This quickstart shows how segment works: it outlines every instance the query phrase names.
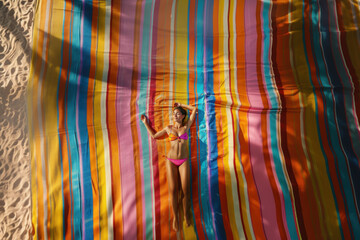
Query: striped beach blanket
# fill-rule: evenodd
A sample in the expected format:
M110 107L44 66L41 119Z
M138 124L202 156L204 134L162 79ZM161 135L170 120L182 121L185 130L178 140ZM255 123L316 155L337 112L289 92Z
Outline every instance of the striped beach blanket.
M38 0L34 20L30 77L28 87L28 111L31 158L32 219L36 239L292 239L360 239L359 207L360 201L360 30L360 9L358 1L342 0L293 1L249 0L65 0ZM172 123L171 116L175 102L197 106L199 111L189 134L189 158L191 169L191 211L193 223L189 228L183 224L178 234L172 230L172 216L166 172L166 154L169 149L169 141L152 139L139 118L143 114L148 115L152 128L160 130Z

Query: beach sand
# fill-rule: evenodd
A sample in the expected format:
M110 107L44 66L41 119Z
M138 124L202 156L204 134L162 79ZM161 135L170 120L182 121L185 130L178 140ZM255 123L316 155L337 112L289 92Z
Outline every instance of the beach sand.
M35 2L30 0L1 0L0 3L0 239L26 239L30 238L31 224L31 195L30 172L30 158L26 109L26 88L29 75L31 52L32 29L34 13Z

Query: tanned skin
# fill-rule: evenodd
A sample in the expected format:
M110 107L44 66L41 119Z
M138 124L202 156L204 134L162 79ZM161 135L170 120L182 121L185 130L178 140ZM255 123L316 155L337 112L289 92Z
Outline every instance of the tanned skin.
M190 164L188 160L183 163L182 165L178 166L168 160L166 162L167 178L169 186L170 200L174 216L173 223L173 228L175 231L179 231L179 213L178 204L179 190L180 192L180 199L182 199L184 216L187 227L191 225L190 200ZM152 138L157 139L161 139L165 136L171 133L177 136L180 136L185 133L188 132L195 119L197 111L197 107L178 103L174 103L174 108L179 107L190 110L190 115L189 119L185 124L183 120L187 116L178 109L174 109L172 117L174 123L157 132L150 126L145 115L141 115L141 119ZM189 153L187 140L181 139L170 141L170 149L168 152L167 157L173 159L183 159L189 157ZM180 183L181 189L178 187Z

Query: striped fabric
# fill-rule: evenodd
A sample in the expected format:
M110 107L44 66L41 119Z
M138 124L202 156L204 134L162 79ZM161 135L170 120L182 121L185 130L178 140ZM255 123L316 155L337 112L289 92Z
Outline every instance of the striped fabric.
M31 151L32 219L35 230L34 239L304 239L360 239L359 205L360 201L360 29L360 7L358 1L340 0L287 1L223 0L97 0L38 0L34 21L33 50L28 91L28 105ZM178 234L171 230L172 216L166 176L165 156L169 148L169 141L152 139L140 119L141 114L147 114L154 129L159 130L170 124L173 102L197 105L199 112L189 134L189 144L191 167L191 210L194 226L182 228Z

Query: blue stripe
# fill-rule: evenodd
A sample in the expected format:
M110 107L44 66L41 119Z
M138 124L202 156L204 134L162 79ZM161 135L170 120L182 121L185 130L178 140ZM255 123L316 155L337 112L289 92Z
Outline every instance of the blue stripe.
M70 66L68 82L67 95L67 116L68 130L67 128L68 136L68 146L71 162L71 179L72 185L73 207L73 227L74 239L81 239L82 234L81 229L81 206L80 183L80 173L79 158L78 145L76 133L76 122L75 118L76 114L76 100L77 90L75 86L77 86L77 77L79 68L80 58L80 18L81 10L79 6L73 5L73 21L71 27L72 30L70 47L71 46Z
M207 157L208 145L206 125L206 120L204 115L205 111L204 78L204 68L203 64L204 54L204 45L203 47L204 40L203 31L204 25L203 21L204 17L204 1L199 1L196 11L196 38L195 65L195 70L197 74L196 79L196 83L194 86L194 91L197 92L198 110L199 114L198 115L199 123L198 130L198 134L199 138L197 140L198 150L200 165L200 182L201 192L200 196L201 201L202 213L205 230L208 235L210 239L215 239L214 233L211 211L209 204L210 198L209 200L208 171L208 166Z
M209 161L210 184L211 186L211 202L213 210L215 224L217 237L219 239L225 239L226 237L222 215L223 211L227 212L227 209L221 210L221 205L219 189L218 162L217 134L215 112L215 100L213 83L214 79L213 72L214 65L213 64L213 38L207 36L213 36L213 26L212 22L213 14L213 7L214 3L213 0L207 0L206 13L205 42L205 50L206 48L205 57L206 57L204 69L204 73L206 74L205 83L205 98L207 110L206 111L206 115L208 126L208 140L210 149L208 150L210 158Z
M270 69L271 64L269 61L270 58L269 53L271 51L270 46L271 37L270 22L269 23L270 15L270 1L268 0L263 2L263 21L264 47L263 51L264 71L264 76L266 84L266 88L269 95L270 103L270 109L275 109L269 112L270 135L271 136L271 146L273 157L274 164L279 183L280 184L284 199L286 219L289 232L291 239L298 239L298 233L296 228L295 217L292 206L292 201L290 193L286 179L284 175L282 163L279 151L278 139L280 138L277 133L277 118L279 106L273 85L272 79L272 75Z
M152 183L150 166L149 162L150 156L149 148L150 144L148 140L149 135L144 125L141 121L140 129L142 149L143 171L144 200L145 204L146 230L146 239L153 239L153 234L152 224L154 216L152 210L152 190L151 183ZM141 69L140 88L138 101L139 117L146 112L147 87L149 82L149 69L148 65L149 59L144 57L140 60L142 60ZM143 35L141 50L141 56L149 56L150 33L151 22L152 2L151 0L146 0L144 7L143 30Z
M89 139L87 127L87 103L88 81L90 69L90 64L91 58L90 54L91 48L91 34L92 12L92 2L86 2L83 7L82 12L84 15L83 27L82 38L82 46L81 53L82 65L80 71L80 85L77 87L80 89L79 94L78 111L79 117L78 122L81 145L82 165L83 176L82 174L84 198L85 205L83 210L84 212L85 229L83 229L84 234L85 234L84 238L89 239L93 239L93 197L92 190L91 171L90 164L89 143Z
M199 127L198 123L200 123L200 117L201 113L202 115L204 114L200 112L200 102L198 102L198 95L196 91L197 77L197 66L196 62L197 48L197 39L195 36L194 40L194 66L195 80L194 84L195 102L197 102L198 106L198 120L196 123L196 131L197 135L196 142L196 150L197 168L198 172L197 173L197 182L198 190L197 188L198 196L198 200L201 223L201 227L205 237L206 237L206 233L204 221L203 206L202 208L201 199L202 194L201 189L202 189L201 184L201 163L200 159L199 142ZM198 2L196 2L195 5L195 14L194 29L194 33L196 37L197 35L197 28L196 23L197 25L196 19L198 6ZM197 228L200 227L199 225Z

